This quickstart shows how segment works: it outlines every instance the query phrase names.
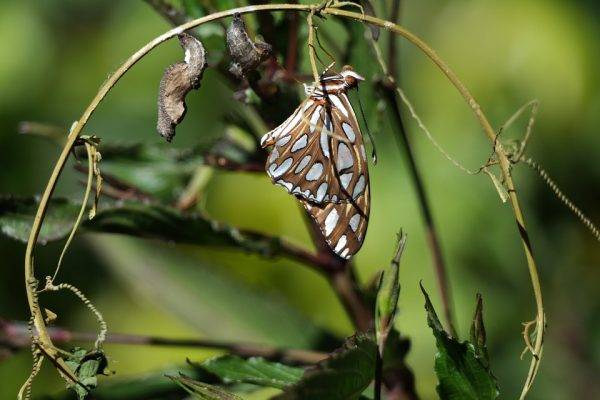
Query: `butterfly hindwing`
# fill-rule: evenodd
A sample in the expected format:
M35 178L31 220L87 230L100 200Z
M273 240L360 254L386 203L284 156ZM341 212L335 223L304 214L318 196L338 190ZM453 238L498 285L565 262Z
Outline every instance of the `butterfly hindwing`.
M343 258L347 259L354 255L361 247L365 237L368 224L370 207L369 188L368 185L362 194L354 202L342 203L336 203L316 204L305 201L301 201L307 211L319 227L321 232L329 246L336 254Z

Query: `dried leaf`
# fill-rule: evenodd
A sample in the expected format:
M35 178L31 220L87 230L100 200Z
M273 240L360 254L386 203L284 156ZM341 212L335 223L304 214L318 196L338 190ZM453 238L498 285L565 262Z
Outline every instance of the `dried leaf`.
M272 45L259 40L254 42L249 36L246 31L245 25L243 20L239 14L235 14L232 22L227 31L226 39L229 51L232 58L232 63L229 70L232 74L240 78L250 71L256 69L259 65L270 57L272 53Z
M188 34L184 33L179 35L180 44L185 51L185 61L173 64L167 68L160 82L158 102L158 116L157 129L160 135L170 142L175 134L175 128L184 118L186 111L185 97L190 90L199 88L203 73L207 65L206 58L206 52L202 44L199 40Z

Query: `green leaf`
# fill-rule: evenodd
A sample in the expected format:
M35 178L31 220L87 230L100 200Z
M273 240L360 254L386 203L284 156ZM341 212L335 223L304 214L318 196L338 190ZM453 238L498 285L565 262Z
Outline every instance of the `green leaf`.
M236 395L216 386L196 381L185 376L181 375L182 376L169 376L169 378L178 384L196 399L205 400L243 400Z
M287 386L298 382L302 376L304 372L303 368L292 367L284 365L280 363L270 362L260 357L253 357L246 360L237 356L227 355L210 359L201 363L202 367L213 374L218 376L224 383L248 383L282 389Z
M214 144L210 149L211 156L221 157L238 164L242 164L254 161L264 163L264 158L257 159L256 147L256 140L249 132L250 126L238 126L232 122L226 128L223 136L218 140ZM241 121L234 121L239 124L246 125Z
M28 240L36 211L38 206L39 199L0 195L0 227L2 234L14 239L24 242ZM38 242L44 244L51 241L59 240L67 236L71 230L79 209L78 205L65 199L51 200L39 237Z
M437 389L439 395L442 400L492 400L497 398L499 394L498 386L495 378L485 362L478 356L475 346L468 341L460 342L445 332L439 320L427 293L421 284L421 289L425 298L425 306L428 324L431 328L436 339L437 351L435 362L435 369L439 382Z
M411 342L409 338L401 335L399 331L395 329L391 329L385 344L383 355L383 370L384 374L388 372L393 373L399 370L405 371L409 370L406 364L406 358L411 347Z
M236 229L207 218L199 214L185 214L173 208L157 205L130 202L123 205L100 210L94 219L86 222L83 227L89 231L113 233L117 233L146 238L158 239L170 242L184 243L201 245L239 247L268 256L278 253L279 243L277 239L264 237L258 234L243 233Z
M199 18L205 15L205 11L204 10L200 5L200 4L199 0L182 0L182 2L183 8L186 14L189 18L194 19Z
M341 400L356 399L360 397L362 392L366 389L374 378L376 361L377 346L372 337L360 335L349 338L342 348L335 351L331 356L319 363L314 367L308 368L299 382L286 388L284 393L274 398L280 400L290 400L295 399L309 400L316 399Z
M395 255L390 264L390 268L382 274L376 299L375 314L375 323L377 343L381 349L384 347L385 341L393 324L397 309L400 290L399 273L400 260L406 243L406 235L401 232L398 239L398 246Z
M97 385L97 375L103 373L107 365L106 357L102 351L92 351L88 353L85 349L76 348L71 352L71 356L64 361L70 369L74 371L79 380L79 383L69 383L68 387L74 390L80 400L84 400L88 394L88 390L81 386L83 385L89 389L94 389Z
M476 299L476 307L470 331L470 339L475 347L476 353L484 365L489 368L489 357L486 344L486 333L483 320L483 302L481 294L477 292Z
M266 256L276 255L279 250L279 242L277 238L266 237L256 233L245 233L199 214L185 214L173 208L159 205L133 202L126 202L122 204L110 204L99 210L94 219L83 221L81 228L87 231L124 234L139 237L157 239L169 242L185 243L198 245L235 247ZM0 229L4 235L23 242L27 242L39 200L32 198L23 198L8 196L0 196ZM76 202L60 198L51 200L39 238L40 244L64 239L71 230L80 206Z
M167 376L175 376L182 373L193 379L210 381L211 377L208 373L198 368L193 368L188 365L181 365L142 374L131 376L123 376L117 375L101 382L101 383L93 392L93 396L94 400L125 400L160 399L181 398L183 390L177 383L167 378ZM58 395L51 397L56 400L70 400L74 398L70 392L65 391Z
M90 244L104 260L115 276L130 288L132 294L169 313L208 336L222 340L246 341L301 348L310 348L322 338L324 333L281 297L252 289L231 277L219 272L218 268L185 254L185 250L127 238L103 235L94 237Z
M203 163L202 153L208 149L209 143L192 150L180 150L166 144L118 144L101 145L102 161L100 165L101 172L105 177L108 184L115 183L119 186L134 188L143 193L164 202L173 202L183 191L197 167Z

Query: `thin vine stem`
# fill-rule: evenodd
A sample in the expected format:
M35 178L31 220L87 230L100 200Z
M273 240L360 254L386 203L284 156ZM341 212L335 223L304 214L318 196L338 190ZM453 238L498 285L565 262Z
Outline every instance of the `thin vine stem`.
M500 141L496 141L496 133L478 103L470 92L448 65L438 56L436 52L418 37L400 26L368 15L363 15L339 9L325 9L326 13L369 23L380 26L402 36L418 48L437 66L464 98L479 122L488 138L494 144L494 150L497 156L504 181L506 186L524 251L536 304L537 313L536 318L536 337L530 367L519 399L525 398L537 373L541 359L545 326L545 318L542 293L538 270L533 254L531 244L515 186L510 171L511 163Z
M539 276L514 183L510 173L510 162L500 142L495 140L496 134L480 106L463 83L444 61L438 56L436 52L418 37L399 25L372 16L331 7L322 9L314 5L292 4L261 4L252 6L241 7L215 13L183 24L157 37L141 48L129 58L108 78L67 137L64 147L55 165L40 201L35 217L25 253L25 278L28 302L38 334L38 340L46 354L51 357L58 367L66 373L68 378L76 383L77 379L59 356L47 331L43 316L39 308L35 292L32 288L36 282L34 271L34 251L49 202L73 145L97 107L119 80L140 60L147 54L162 43L187 30L209 22L232 16L236 13L242 14L269 11L283 11L310 12L341 17L376 25L402 36L418 48L437 66L463 97L477 118L485 133L492 142L497 156L518 228L524 250L537 307L536 326L537 333L534 345L534 351L529 370L520 398L524 398L528 392L539 367L542 349L545 320L543 303Z
M414 153L405 128L398 97L402 99L403 94L398 84L396 71L385 61L380 47L371 34L369 34L369 40L386 81L381 83L384 97L391 109L391 116L397 128L395 139L400 148L405 151L411 176L416 190L416 194L424 222L427 242L429 246L436 276L448 332L456 338L457 335L451 291L448 274L441 247L441 243L436 227L423 180L422 180ZM391 54L396 55L396 47L390 44L389 50ZM391 38L396 38L393 34L389 41L392 42ZM415 116L414 111L410 110Z

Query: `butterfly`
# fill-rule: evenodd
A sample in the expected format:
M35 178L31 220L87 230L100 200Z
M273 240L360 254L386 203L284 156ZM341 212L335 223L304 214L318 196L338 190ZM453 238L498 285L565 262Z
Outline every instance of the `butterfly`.
M370 208L370 188L366 153L361 132L353 109L346 95L349 90L365 79L346 65L340 73L321 77L319 84L305 85L306 98L288 119L260 139L262 148L274 146L266 162L266 170L273 183L283 187L298 199L318 226L330 248L340 257L348 259L360 249L364 240L368 224Z

